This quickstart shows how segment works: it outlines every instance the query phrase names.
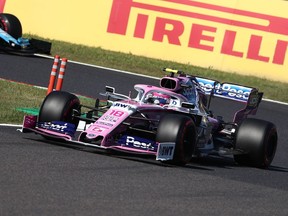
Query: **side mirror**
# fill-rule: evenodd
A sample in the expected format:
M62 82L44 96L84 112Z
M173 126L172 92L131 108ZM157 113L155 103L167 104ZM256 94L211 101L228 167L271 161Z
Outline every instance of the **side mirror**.
M194 109L195 108L195 104L186 102L182 102L181 105L181 107L190 109Z
M115 93L115 88L114 87L106 86L105 88L106 92L113 94Z

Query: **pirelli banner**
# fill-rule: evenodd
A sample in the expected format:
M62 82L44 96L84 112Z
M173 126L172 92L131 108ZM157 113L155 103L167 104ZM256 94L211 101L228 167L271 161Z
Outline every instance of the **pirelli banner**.
M0 0L4 6L4 12L15 14L21 20L24 32L40 35L44 37L97 47L160 59L177 61L182 63L214 68L230 72L235 72L247 75L251 75L284 82L288 82L288 2L277 0L270 1L266 0L140 0L87 0L83 1L71 0L5 0Z

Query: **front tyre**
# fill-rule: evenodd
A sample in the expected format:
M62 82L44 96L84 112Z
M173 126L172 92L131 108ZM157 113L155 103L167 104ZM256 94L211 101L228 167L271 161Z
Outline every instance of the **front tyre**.
M234 155L234 159L238 164L262 168L267 168L272 162L274 158L277 147L277 142L278 138L276 126L273 123L262 120L249 118L243 121L240 125L237 132L236 137L236 141L235 146L236 150L243 152L243 154L239 154Z
M19 19L15 16L11 14L5 13L0 13L0 28L2 29L10 35L16 39L22 37L22 27L20 22Z
M40 109L38 122L44 122L61 121L70 123L74 124L77 128L79 120L73 117L73 110L76 110L80 112L80 102L78 97L73 94L63 91L54 91L47 95L42 104Z
M187 116L175 114L170 114L163 117L160 122L157 131L156 141L161 143L162 142L171 142L176 144L175 149L173 160L168 162L177 165L184 165L190 161L194 152L196 144L196 127L193 120Z

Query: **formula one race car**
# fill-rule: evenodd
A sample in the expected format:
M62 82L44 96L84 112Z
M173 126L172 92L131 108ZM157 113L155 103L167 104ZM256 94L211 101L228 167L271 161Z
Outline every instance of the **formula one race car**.
M35 53L50 54L51 48L51 43L49 42L44 41L36 39L30 39L22 38L22 27L20 22L18 18L15 16L11 14L4 13L0 13L0 51L1 51L13 54L24 55L32 55Z
M78 97L73 94L62 91L53 91L45 97L40 109L39 116L24 116L22 132L34 132L47 138L67 142L74 145L81 145L109 150L123 151L133 154L142 154L155 156L156 160L166 163L178 165L185 165L194 157L206 156L212 154L226 154L233 155L236 162L241 165L266 168L270 165L274 157L277 145L277 131L275 125L267 121L246 117L256 113L263 94L256 89L228 83L221 83L209 79L187 75L183 72L171 69L163 69L170 74L165 76L160 81L160 87L138 84L134 86L138 96L134 98L114 92L115 88L106 86L106 92L101 94L107 98L106 102L96 100L95 107L90 107L80 104ZM219 97L244 103L245 107L235 113L233 122L224 122L221 117L215 117L209 109L212 97ZM86 127L80 132L76 131L77 125L85 123ZM85 106L90 111L80 113Z

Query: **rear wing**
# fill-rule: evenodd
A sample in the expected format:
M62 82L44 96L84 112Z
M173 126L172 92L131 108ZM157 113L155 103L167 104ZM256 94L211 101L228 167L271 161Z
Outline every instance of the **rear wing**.
M224 98L237 101L244 102L248 102L250 93L255 91L259 91L255 88L248 87L235 84L227 83L221 83L217 81L205 78L199 77L194 77L199 84L202 90L208 95ZM168 68L164 68L163 71L168 72L170 73L170 77L174 77L174 74L178 74L180 76L184 74L185 75L183 71Z
M198 82L201 88L205 93L205 94L214 96L227 99L243 102L248 102L249 100L249 95L253 92L258 92L257 88L248 87L235 84L227 83L221 83L217 81L199 77L195 77Z
M240 122L249 115L255 115L263 96L263 92L259 92L256 88L244 86L236 84L228 83L221 83L217 81L205 78L192 76L191 79L197 83L197 88L207 95L209 96L208 104L206 105L209 110L211 100L213 96L227 99L235 101L244 103L245 107L242 109L235 112L233 122L238 123ZM168 68L164 68L163 71L170 73L170 77L174 77L175 74L178 74L180 78L180 76L185 76L184 72ZM190 77L189 75L185 77Z
M207 95L214 96L227 99L241 102L245 103L245 107L234 114L234 118L232 122L239 123L245 118L249 115L255 115L257 111L259 105L261 101L263 96L263 92L259 92L258 89L239 85L235 84L225 83L220 83L220 82L204 78L196 77L196 79L198 82L201 88Z

